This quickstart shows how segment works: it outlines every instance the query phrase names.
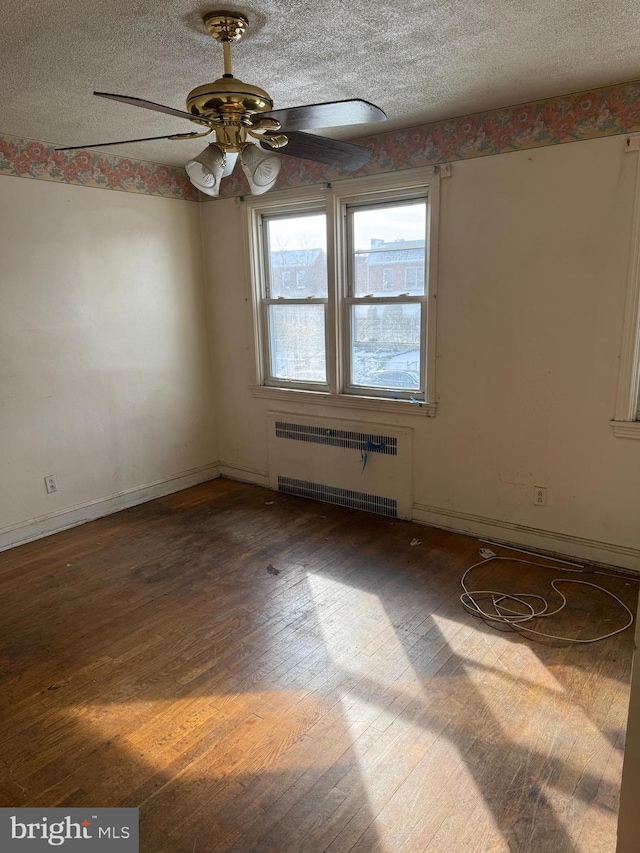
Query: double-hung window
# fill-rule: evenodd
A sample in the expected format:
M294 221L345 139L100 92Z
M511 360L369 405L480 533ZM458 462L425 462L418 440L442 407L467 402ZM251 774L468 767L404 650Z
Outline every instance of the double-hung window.
M344 206L341 219L346 223L347 270L343 300L345 320L345 364L344 389L353 394L415 399L424 397L426 306L425 297L425 256L427 245L427 196L407 199L349 200ZM399 286L409 265L420 265L419 287L412 294Z
M260 246L263 253L261 307L266 372L265 379L269 385L304 385L327 386L327 318L328 298L326 242L327 232L325 211L312 209L291 213L262 214L259 223L261 233Z
M330 187L280 193L247 200L256 342L256 381L252 388L260 397L295 393L295 397L365 408L383 408L400 403L405 411L434 415L435 305L439 170L423 169L407 173L349 180Z

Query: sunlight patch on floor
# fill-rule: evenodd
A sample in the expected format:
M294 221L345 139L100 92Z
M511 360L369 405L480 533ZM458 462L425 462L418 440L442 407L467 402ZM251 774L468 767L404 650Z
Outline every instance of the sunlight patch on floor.
M408 829L414 836L420 850L420 843L435 834L462 787L476 816L480 830L495 838L498 830L479 789L452 742L430 727L426 712L431 698L398 639L396 631L378 597L334 581L314 575L307 578L317 609L317 616L326 649L333 662L351 672L362 671L363 680L341 694L342 712L353 732L353 747L361 780L377 829L376 850L393 853L401 848L397 828L401 826L403 839ZM363 652L381 637L396 640L390 646L390 651L369 671L363 661ZM447 619L447 624L437 625L444 635L454 635L461 625ZM337 612L331 609L338 587L344 606ZM351 634L350 652L346 652L343 637L345 629ZM369 724L361 735L363 723Z
M616 833L607 796L617 772L612 763L600 789L600 800L588 801L588 792L577 793L583 802L574 802L575 790L592 765L599 765L611 751L611 745L592 720L531 646L512 637L461 629L461 622L437 614L429 617L437 629L431 642L443 645L443 663L430 670L428 657L424 676L413 667L378 596L315 574L307 578L317 608L316 613L326 650L333 663L354 675L341 695L342 714L353 731L353 747L361 780L378 832L375 849L390 853L403 849L398 827L411 834L416 849L441 850L462 849L507 853L511 849L501 830L500 817L506 798L540 798L540 820L547 821L579 851L572 829L571 811L588 809L591 822L608 823L608 831ZM504 751L505 777L483 782L483 754L497 750ZM522 693L538 705L542 701L546 707L549 725L544 731L531 726ZM543 779L532 788L527 767L543 763ZM537 843L537 825L523 833L524 844ZM504 666L501 659L513 659L516 644L517 671ZM563 760L547 766L548 757L558 751ZM368 667L368 651L377 659L374 665ZM575 717L576 727L565 725L570 716ZM460 820L461 810L470 817L469 823ZM507 738L505 731L514 731L514 738Z
M255 763L255 755L272 741L271 749L278 755L278 770L285 770L301 766L299 758L289 755L266 725L260 714L280 713L285 720L290 709L299 707L305 702L304 712L312 715L313 705L306 690L266 690L232 694L212 695L179 699L132 700L128 702L100 703L65 709L65 713L88 730L98 740L112 740L114 730L122 733L117 740L117 746L142 757L149 763L163 767L168 760L201 741L207 743L207 750L216 750L221 754L228 751L228 761L222 776L241 776L248 771L248 765ZM232 754L241 729L243 738L249 741L252 729L256 730L255 747L250 755ZM221 774L215 772L205 774L213 778ZM192 772L201 775L201 767ZM282 731L286 732L287 727L283 724Z

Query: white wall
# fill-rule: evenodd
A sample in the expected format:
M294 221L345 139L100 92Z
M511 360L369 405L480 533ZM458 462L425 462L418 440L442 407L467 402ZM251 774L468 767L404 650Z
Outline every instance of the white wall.
M614 408L630 242L636 155L624 152L624 139L620 136L453 163L451 177L442 180L437 370L438 410L435 419L362 413L362 420L405 424L414 428L414 516L418 520L612 564L640 568L640 442L615 438L609 424ZM250 293L243 238L243 208L234 200L220 200L202 205L209 287L216 313L212 318L215 360L222 366L217 377L220 453L224 465L260 483L267 473L266 412L270 409L330 414L331 408L254 399L246 386L252 381ZM534 484L548 487L548 506L536 508L532 501Z
M44 518L164 481L166 491L182 475L204 479L203 469L217 461L212 384L203 279L199 208L197 203L3 176L0 180L0 497L0 545L29 539ZM43 476L56 473L59 492L46 495ZM64 524L65 515L41 530L50 530Z

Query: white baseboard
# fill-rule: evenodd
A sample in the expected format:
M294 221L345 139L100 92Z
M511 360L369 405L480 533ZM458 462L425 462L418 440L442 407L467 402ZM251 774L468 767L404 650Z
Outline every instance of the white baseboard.
M640 549L593 540L466 513L415 503L413 507L413 518L415 522L459 533L487 538L509 545L520 546L559 556L569 556L592 564L626 569L640 573ZM254 468L221 462L217 462L78 506L40 517L0 530L0 552L5 550L178 491L220 477L270 487L268 473Z
M131 489L81 505L30 520L0 531L0 552L11 548L131 507L187 488L220 477L220 464L218 462L190 470L143 486Z
M270 488L269 474L261 470L239 465L221 462L220 465L220 476L227 479L263 486Z
M471 514L415 503L413 520L418 523L456 532L491 539L504 544L532 548L537 551L559 556L568 556L595 565L625 569L640 573L640 550L633 548L527 526Z

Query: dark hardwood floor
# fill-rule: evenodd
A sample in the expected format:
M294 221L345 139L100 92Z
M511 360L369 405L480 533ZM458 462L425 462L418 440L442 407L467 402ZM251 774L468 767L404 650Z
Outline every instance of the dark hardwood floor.
M460 575L477 558L479 543L472 538L304 500L229 481L215 481L0 554L0 806L139 806L142 853L316 853L417 853L548 853L613 853L633 641L632 631L591 646L538 643L489 627L465 613L458 599ZM618 625L622 617L611 600L596 591L575 590L568 610L545 628L590 636ZM514 563L491 564L478 569L474 586L516 583L520 591L541 591L556 574ZM621 577L595 578L635 608L636 584Z

